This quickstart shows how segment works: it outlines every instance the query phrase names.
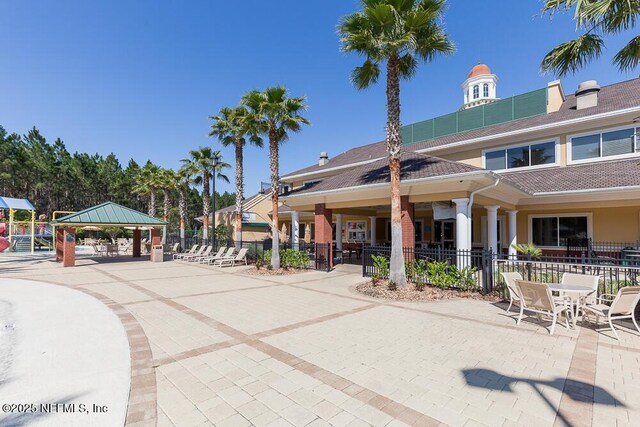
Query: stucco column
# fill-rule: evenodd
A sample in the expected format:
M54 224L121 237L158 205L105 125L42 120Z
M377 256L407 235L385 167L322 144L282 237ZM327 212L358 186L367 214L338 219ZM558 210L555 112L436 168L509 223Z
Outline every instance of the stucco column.
M497 211L500 206L486 206L487 214L487 247L493 254L497 254L498 250L497 239Z
M370 234L370 242L371 246L375 246L376 242L376 217L371 215L370 220L370 229L371 227Z
M518 210L507 211L508 217L508 242L509 246L508 251L509 256L515 256L517 252L513 246L513 245L517 244L517 216Z
M295 211L291 211L292 219L292 241L293 249L298 250L299 248L299 239L300 235L299 230L300 225L299 222L299 212Z
M160 230L156 228L152 228L150 231L151 236L150 241L151 245L151 249L153 249L153 246L160 245L161 245L161 235ZM151 251L151 259L153 262L153 251Z
M56 238L56 262L63 262L64 256L64 231L65 231L63 227L60 227L56 229L55 240ZM11 235L11 233L8 234Z
M336 214L336 246L337 250L342 250L342 221L343 219L342 214Z
M469 251L470 249L469 229L468 222L469 224L468 211L469 198L460 198L458 199L452 199L452 201L456 206L456 247L457 251ZM466 256L459 254L457 258L457 262L459 269L469 265L470 256Z
M324 256L328 255L328 261L329 267L333 267L332 229L332 210L325 207L327 206L323 203L315 205L315 237L316 257L318 257L320 253Z
M75 228L64 228L63 255L63 267L70 267L75 266Z

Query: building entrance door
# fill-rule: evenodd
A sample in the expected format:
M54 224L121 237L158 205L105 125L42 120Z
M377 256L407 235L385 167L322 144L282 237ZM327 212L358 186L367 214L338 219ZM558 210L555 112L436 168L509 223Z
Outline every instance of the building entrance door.
M436 243L440 245L444 249L455 249L456 229L456 224L455 220L435 220L434 223L434 239Z

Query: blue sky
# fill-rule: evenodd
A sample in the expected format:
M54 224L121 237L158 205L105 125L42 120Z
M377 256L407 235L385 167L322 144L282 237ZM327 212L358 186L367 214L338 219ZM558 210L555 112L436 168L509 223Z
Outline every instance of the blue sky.
M349 148L384 139L385 99L383 83L364 92L353 89L348 74L362 59L341 53L335 28L339 18L358 9L358 0L211 1L125 0L96 1L74 0L0 1L0 123L9 131L24 133L35 124L50 141L62 137L70 151L98 152L105 155L113 151L125 165L130 157L143 164L148 158L164 167L177 167L190 149L218 143L207 136L210 124L208 117L224 106L234 106L247 90L278 84L286 85L293 95L307 95L310 108L307 115L314 124L291 138L281 150L281 173L289 172L316 162L320 151L328 151L332 157ZM555 77L540 75L539 64L547 50L575 35L569 13L551 19L540 15L541 1L451 0L443 23L458 48L456 54L421 66L415 78L402 84L402 121L406 124L457 110L462 102L461 84L470 68L479 61L489 64L499 78L498 97L505 97L546 86ZM610 59L625 40L625 34L608 40L609 49L603 58L576 75L562 80L567 93L573 92L580 81L595 78L603 85L634 77L637 73L621 74L610 65ZM260 181L268 181L268 150L248 148L245 155L246 195L256 191ZM227 161L233 165L233 149L222 149ZM220 184L218 188L233 191L233 186Z

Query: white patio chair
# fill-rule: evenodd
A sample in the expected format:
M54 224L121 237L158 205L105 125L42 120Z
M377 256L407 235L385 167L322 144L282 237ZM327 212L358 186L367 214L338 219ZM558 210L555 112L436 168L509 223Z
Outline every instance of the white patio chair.
M222 266L226 265L235 266L236 263L244 262L245 265L247 265L247 261L246 256L249 248L241 248L237 255L234 257L222 258L218 260L214 261L214 265Z
M191 262L195 262L202 258L207 257L208 257L213 249L213 246L210 245L205 248L205 250L196 255L190 255L183 258L184 261Z
M173 255L173 259L180 259L184 257L184 256L191 255L195 254L198 249L199 245L198 244L194 244L189 251L182 253Z
M224 254L227 249L227 247L226 246L222 246L215 255L205 257L201 257L198 261L198 262L203 264L208 262L210 259L221 258Z
M208 264L215 264L217 261L225 259L229 259L234 257L235 248L233 247L229 247L226 253L219 257L210 257L207 261Z
M587 304L594 304L596 303L599 281L600 277L592 275L571 273L564 273L560 282L564 285L572 286L582 286L592 288L593 292L585 296L582 296L581 303L582 305Z
M518 292L518 288L515 282L517 280L524 280L521 274L517 272L500 272L507 287L509 294L510 302L507 311L509 311L514 302L520 304L521 299Z
M634 325L640 333L640 328L634 316L634 312L640 300L640 286L621 287L616 295L610 294L602 294L598 299L598 304L588 305L583 307L585 314L592 314L596 316L596 323L598 323L600 317L606 317L616 339L619 340L619 337L613 325L613 320L632 319ZM604 301L610 301L612 305L606 305Z
M541 313L552 317L552 322L550 330L550 334L554 334L558 316L565 314L565 325L568 330L569 326L567 312L572 318L573 314L568 303L559 301L553 298L550 288L547 284L520 280L515 280L521 297L520 306L520 314L517 323L519 326L525 311L537 313L539 321Z

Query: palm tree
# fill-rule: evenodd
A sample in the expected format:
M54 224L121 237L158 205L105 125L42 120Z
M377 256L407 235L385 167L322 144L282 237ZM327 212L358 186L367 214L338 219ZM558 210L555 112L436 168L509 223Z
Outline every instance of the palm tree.
M208 147L201 147L197 150L193 150L189 152L190 157L186 159L181 159L183 172L191 176L195 177L193 182L196 184L202 184L203 188L202 198L203 202L203 233L202 237L205 244L208 240L208 233L211 195L210 192L210 178L215 175L217 177L229 183L229 178L220 171L230 167L230 165L222 161L222 157L219 151L215 151ZM214 158L218 160L214 168L212 160Z
M272 239L272 253L271 264L273 268L280 268L278 216L279 170L279 144L287 140L289 132L299 132L302 124L309 125L310 121L301 115L307 108L305 97L288 98L286 87L279 86L267 88L263 91L251 91L244 95L242 102L254 116L256 128L262 133L268 135L270 164L272 207L272 223L271 227Z
M179 226L180 242L181 248L185 249L185 231L188 214L187 205L187 198L190 184L192 181L188 171L182 168L176 172L172 171L169 175L172 187L178 192L179 200L178 198L179 222Z
M605 47L604 36L615 34L634 28L636 22L640 17L640 1L636 0L546 0L542 12L548 12L552 15L559 10L564 11L569 10L575 6L574 19L576 23L576 29L581 29L585 32L572 40L562 43L551 50L542 61L541 67L544 72L552 72L560 76L576 72L592 60L600 57ZM620 71L629 71L638 66L640 62L640 36L636 36L629 41L614 57L612 61Z
M242 218L244 194L243 167L243 149L246 142L246 137L249 137L249 142L258 147L262 147L262 139L257 135L258 131L254 117L245 107L240 106L235 108L222 108L217 116L210 117L214 122L211 127L210 136L216 136L224 146L234 145L235 149L235 182L236 188L235 192L236 204L235 209L236 213L235 218L235 241L242 241Z
M156 216L156 193L161 184L161 169L150 161L148 161L143 168L141 168L135 179L136 183L133 189L133 192L145 197L149 197L148 212L150 216Z
M400 286L406 285L402 239L400 186L400 78L409 79L417 72L418 61L431 62L438 54L451 54L456 49L440 25L445 4L445 0L361 0L363 9L343 18L338 27L343 52L354 52L365 57L363 65L355 68L352 74L352 80L357 89L365 89L378 81L381 71L381 66L386 61L387 80L386 84L387 106L386 146L389 159L391 190L391 221L392 243L389 280Z

